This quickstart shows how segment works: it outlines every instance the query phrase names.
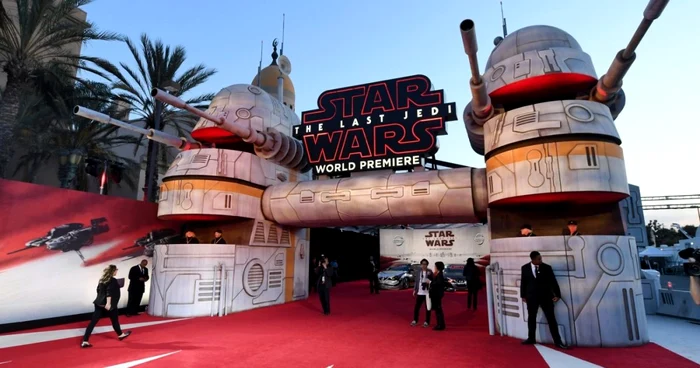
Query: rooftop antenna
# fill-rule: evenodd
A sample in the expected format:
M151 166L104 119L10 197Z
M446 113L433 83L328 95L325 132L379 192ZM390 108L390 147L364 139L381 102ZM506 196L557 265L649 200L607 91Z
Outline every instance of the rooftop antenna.
M283 19L282 36L282 41L280 51L280 56L284 55L283 54L284 42L285 24L285 15L283 12Z
M261 39L261 46L260 53L261 51L259 64L258 71L257 86L260 87L261 79L261 70L263 55L263 42Z
M507 30L506 19L504 16L503 7L503 3L501 0L500 2L501 13L502 19L503 35L504 39L507 35Z

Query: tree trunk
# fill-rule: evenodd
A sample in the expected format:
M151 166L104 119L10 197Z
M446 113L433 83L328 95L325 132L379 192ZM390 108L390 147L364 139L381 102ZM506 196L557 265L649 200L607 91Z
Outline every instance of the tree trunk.
M13 155L14 151L14 130L20 106L20 85L8 75L8 81L3 96L2 101L0 101L0 178L5 178L8 171L9 162Z
M39 170L41 166L39 163L31 161L27 166L26 166L24 171L25 171L23 176L22 181L28 183L35 183Z

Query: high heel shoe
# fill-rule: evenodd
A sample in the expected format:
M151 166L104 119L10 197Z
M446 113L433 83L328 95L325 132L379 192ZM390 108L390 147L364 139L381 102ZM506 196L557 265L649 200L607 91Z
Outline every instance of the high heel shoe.
M80 347L83 348L91 348L92 346L89 342L85 341L82 342Z
M118 339L121 341L128 337L132 332L130 331L126 331L126 332L119 336Z

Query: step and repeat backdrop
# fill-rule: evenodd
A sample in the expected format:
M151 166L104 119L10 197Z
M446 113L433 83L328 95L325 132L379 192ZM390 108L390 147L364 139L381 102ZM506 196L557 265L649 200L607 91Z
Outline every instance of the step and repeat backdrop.
M455 264L465 265L467 258L479 259L490 254L488 229L486 225L476 224L470 226L448 229L380 229L380 253L382 261L382 266L388 266L390 262L402 261L418 263L424 258L428 260L432 266L436 261L443 261L446 265Z

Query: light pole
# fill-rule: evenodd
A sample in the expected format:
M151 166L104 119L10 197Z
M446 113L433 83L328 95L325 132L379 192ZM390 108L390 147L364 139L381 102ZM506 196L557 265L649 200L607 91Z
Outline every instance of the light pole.
M79 165L83 158L84 154L83 150L79 149L74 149L70 150L61 150L59 157L59 177L61 188L66 188L75 189L78 170Z
M147 149L147 161L144 194L144 200L153 202L157 201L156 192L157 194L158 180L158 149L159 147L157 143L149 139ZM153 129L160 131L162 128L162 122L161 118L163 106L161 101L155 99L154 118L154 124ZM179 84L173 81L167 81L162 84L162 87L166 92L171 93L177 92L180 88Z

